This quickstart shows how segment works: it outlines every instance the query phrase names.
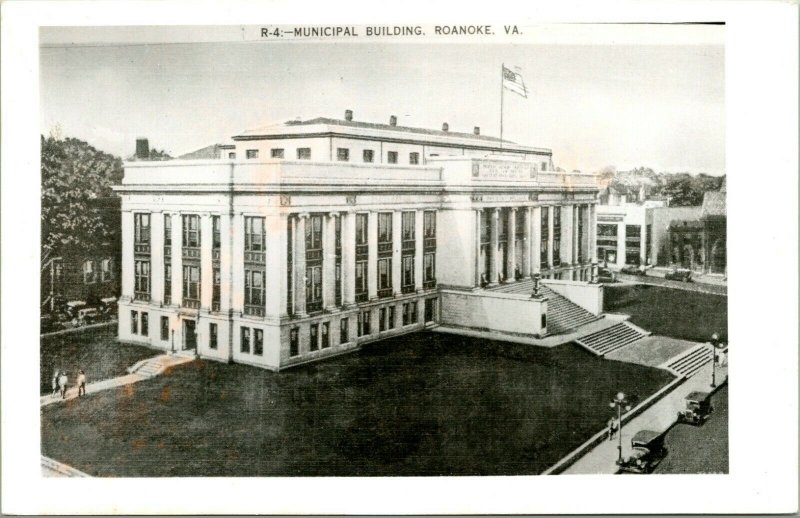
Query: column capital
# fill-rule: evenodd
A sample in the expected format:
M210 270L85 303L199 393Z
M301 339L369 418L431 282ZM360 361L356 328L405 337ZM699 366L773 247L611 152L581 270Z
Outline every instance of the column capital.
M501 207L495 207L491 210L493 210L494 214L499 214L501 210Z
M516 212L517 212L518 207L514 206L513 206L509 208L511 209L510 210L515 213Z
M297 217L300 219L306 219L310 216L308 212L305 212L297 214Z

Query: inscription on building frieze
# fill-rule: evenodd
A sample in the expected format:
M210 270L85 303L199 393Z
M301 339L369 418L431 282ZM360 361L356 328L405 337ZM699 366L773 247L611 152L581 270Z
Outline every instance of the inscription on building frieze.
M480 161L472 163L472 177L484 180L536 180L538 172L535 164L530 163L512 162L490 161Z

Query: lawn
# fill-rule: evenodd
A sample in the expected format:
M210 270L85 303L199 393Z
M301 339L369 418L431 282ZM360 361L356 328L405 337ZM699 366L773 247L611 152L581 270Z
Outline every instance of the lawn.
M42 394L50 393L53 374L56 369L65 370L68 374L70 386L74 384L77 377L78 370L83 369L89 382L110 378L125 374L125 369L142 359L158 355L157 351L139 346L118 343L116 337L116 324L82 331L40 337L40 390Z
M668 433L665 440L665 444L668 450L668 455L657 468L655 473L666 474L681 474L728 473L729 459L728 436L728 388L725 386L712 396L712 404L714 411L708 421L702 427L696 427L684 424L675 425Z
M643 399L673 379L667 372L628 363L604 361L574 345L546 349L429 333L419 333L384 341L349 355L277 373L245 366L199 361L184 364L157 378L42 409L42 453L96 476L326 476L534 474L543 471L603 427L610 415L608 401L620 390Z
M713 333L718 333L722 341L727 343L727 297L723 296L648 285L604 286L604 311L608 312L629 314L633 323L655 334L699 342L707 342Z

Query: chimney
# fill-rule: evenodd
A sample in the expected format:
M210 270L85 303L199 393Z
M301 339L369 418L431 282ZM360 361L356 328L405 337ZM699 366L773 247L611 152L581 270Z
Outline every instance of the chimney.
M149 147L149 143L147 138L137 138L136 143L136 159L143 160L149 159L150 152Z
M345 110L345 120L348 121L352 121L353 119L353 111L349 109Z
M449 130L449 126L447 122L444 122L442 125L442 131L444 132L448 132Z
M474 135L480 135L480 128L479 126L475 126L473 131Z
M390 118L389 122L390 126L396 126L397 124L397 118L395 115L391 115Z

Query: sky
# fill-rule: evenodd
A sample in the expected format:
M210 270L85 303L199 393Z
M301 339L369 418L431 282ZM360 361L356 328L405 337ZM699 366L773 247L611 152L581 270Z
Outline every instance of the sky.
M518 67L530 92L527 100L506 90L504 101L504 138L522 144L553 149L554 164L567 170L598 171L611 165L621 171L645 165L659 171L725 174L724 45L702 43L687 45L580 44L344 43L319 42L266 43L258 41L133 44L103 43L72 45L55 37L40 48L40 132L84 139L101 150L125 157L133 154L136 137L147 137L152 147L165 150L174 156L229 139L243 130L297 118L342 117L346 108L354 111L354 120L384 123L395 114L400 125L437 128L447 121L452 131L470 132L479 125L483 134L498 135L500 122L500 66Z

